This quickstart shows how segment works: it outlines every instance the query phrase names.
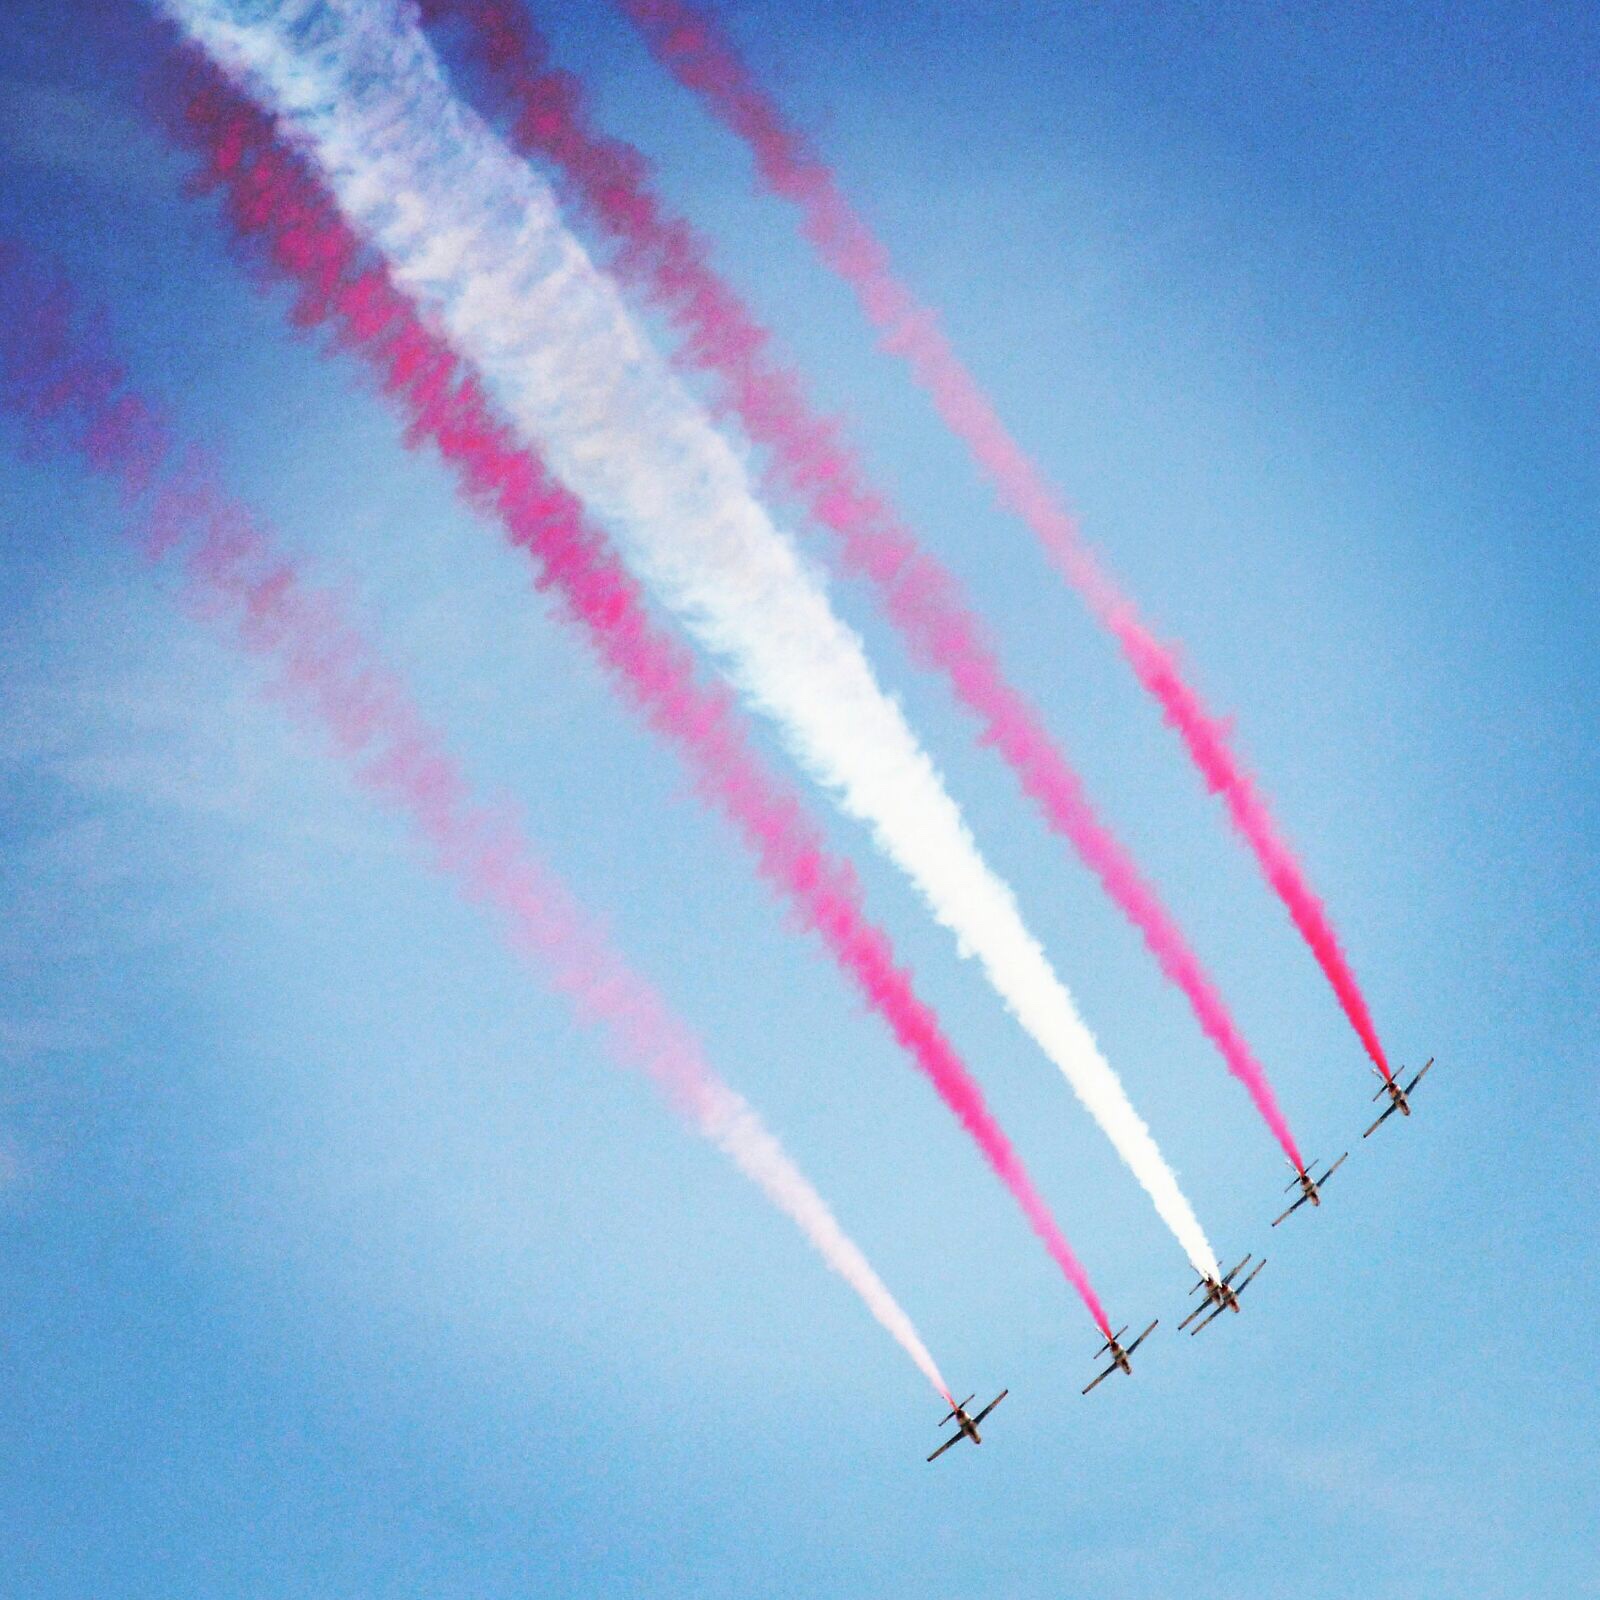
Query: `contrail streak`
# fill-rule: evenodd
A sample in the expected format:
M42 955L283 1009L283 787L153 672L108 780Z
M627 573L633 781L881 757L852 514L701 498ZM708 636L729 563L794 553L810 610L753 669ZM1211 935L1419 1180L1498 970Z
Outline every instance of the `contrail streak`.
M1026 523L1101 625L1112 634L1139 680L1177 732L1209 789L1221 797L1230 817L1316 959L1348 1020L1385 1079L1391 1072L1365 1000L1327 914L1257 787L1231 747L1228 722L1212 712L1182 675L1174 649L1160 643L1084 539L1075 515L1006 428L993 404L955 352L935 316L895 274L888 252L842 193L832 173L754 79L730 42L703 11L681 0L617 0L663 66L750 147L764 186L800 208L803 234L826 265L848 284L888 351L903 359L951 432L967 447L1005 507Z
M897 961L888 936L866 919L856 878L848 863L831 857L799 802L752 753L730 699L697 683L687 653L653 624L635 585L567 492L548 480L539 457L513 443L449 345L423 323L380 266L366 266L361 246L301 162L278 141L263 113L219 82L209 66L196 68L199 86L182 95L178 136L198 146L205 164L196 186L222 189L236 235L265 249L268 265L301 291L292 316L304 327L326 326L374 372L405 421L409 441L434 443L474 505L498 518L508 538L538 564L538 583L556 593L611 675L614 686L681 755L703 799L729 820L770 886L794 908L963 1126L1104 1333L1110 1324L1092 1284L968 1069Z
M756 706L774 720L796 758L847 812L867 822L881 849L912 879L938 920L974 955L1016 1019L1058 1067L1133 1172L1199 1273L1216 1271L1215 1255L1177 1181L1019 913L1012 892L985 865L958 811L895 704L878 687L859 642L834 615L820 586L753 497L742 465L632 324L618 294L561 226L548 188L454 97L408 6L311 0L251 5L249 23L220 0L166 0L188 29L226 67L242 74L309 147L346 215L379 246L400 280L438 312L452 339L497 390L520 428L545 449L557 474L625 538L634 562Z
M70 301L59 288L41 293L42 278L21 253L0 243L1 400L141 506L136 523L145 553L180 565L190 607L275 674L274 689L303 719L322 728L361 786L402 816L467 899L492 907L512 948L599 1034L616 1065L648 1076L688 1124L725 1154L800 1231L947 1401L949 1389L912 1322L817 1192L749 1105L711 1069L691 1031L646 979L632 971L562 884L536 860L530 843L506 813L475 801L459 764L413 702L399 676L347 620L333 594L308 587L259 521L218 487L214 474L170 438L149 403L129 388L112 354L73 332Z
M773 336L711 264L707 249L683 220L668 213L653 187L649 163L636 148L593 131L576 80L547 66L547 48L517 0L422 0L421 13L430 25L453 17L464 24L466 49L512 111L512 140L522 152L554 161L588 216L620 243L614 270L674 323L691 360L719 380L719 397L755 442L770 449L782 486L801 500L817 523L836 535L846 569L867 576L916 659L939 670L1055 831L1065 837L1127 919L1137 928L1164 974L1184 995L1197 1019L1293 1164L1303 1168L1301 1154L1269 1080L1193 949L1130 853L1096 812L1077 774L1049 733L1041 713L1006 677L954 575L922 548L895 508L867 480L864 465L836 427L816 414L795 375L768 358Z

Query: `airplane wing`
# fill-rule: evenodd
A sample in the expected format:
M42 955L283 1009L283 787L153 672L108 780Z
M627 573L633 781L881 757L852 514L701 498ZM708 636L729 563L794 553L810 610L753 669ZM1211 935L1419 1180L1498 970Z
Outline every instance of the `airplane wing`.
M1324 1185L1333 1174L1348 1158L1348 1150L1340 1156L1328 1169L1319 1181L1318 1186Z
M1148 1336L1159 1324L1159 1318L1150 1324L1130 1345L1126 1347L1125 1353L1130 1355Z
M1369 1137L1389 1117L1398 1109L1398 1103L1392 1103L1364 1133L1363 1138Z
M1307 1202L1309 1196L1303 1195L1298 1199L1278 1217L1273 1221L1272 1226L1276 1227Z
M1251 1255L1247 1254L1222 1280L1224 1285L1231 1284L1233 1279L1251 1259Z
M1213 1321L1227 1308L1223 1305L1219 1305L1190 1332L1192 1337Z
M1098 1374L1082 1391L1084 1395L1088 1393L1106 1378L1119 1369L1116 1363Z
M963 1432L959 1431L944 1442L926 1459L930 1462L942 1454L965 1436Z
M1263 1258L1256 1266L1234 1289L1236 1299L1262 1269L1267 1262Z
M1209 1308L1212 1302L1208 1300L1193 1308L1179 1325L1180 1331L1186 1327Z
M1414 1089L1434 1063L1434 1059L1430 1057L1422 1069L1421 1068L1406 1089L1407 1095Z
M990 1414L1006 1396L1009 1390L1002 1390L1000 1394L972 1419L974 1427Z

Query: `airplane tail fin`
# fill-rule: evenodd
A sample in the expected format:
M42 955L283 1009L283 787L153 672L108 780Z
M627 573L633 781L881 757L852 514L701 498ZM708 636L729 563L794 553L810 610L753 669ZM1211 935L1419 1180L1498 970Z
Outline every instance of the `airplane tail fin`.
M940 1427L958 1416L959 1412L974 1399L976 1395L969 1395L967 1399L954 1406L950 1412L941 1420Z

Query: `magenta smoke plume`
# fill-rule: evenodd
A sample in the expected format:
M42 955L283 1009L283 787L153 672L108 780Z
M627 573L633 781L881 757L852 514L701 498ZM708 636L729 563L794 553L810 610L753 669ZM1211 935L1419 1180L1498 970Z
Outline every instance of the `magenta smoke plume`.
M864 466L836 428L815 413L795 376L768 358L772 335L710 264L708 252L686 223L668 213L655 192L648 162L636 148L593 131L576 80L548 67L545 44L516 0L422 0L423 19L433 24L453 17L465 25L469 51L512 110L512 142L557 164L573 197L620 245L615 270L668 316L684 339L688 357L718 380L722 400L754 440L769 449L784 487L803 500L814 520L838 536L846 567L869 578L917 660L940 670L1055 830L1068 840L1189 1002L1197 1019L1294 1165L1304 1162L1269 1080L1186 938L1126 849L1098 815L1034 706L1007 679L951 573L922 549L890 503L867 482Z
M750 147L762 183L800 209L803 233L825 264L848 284L888 350L904 360L946 424L989 478L1001 502L1031 528L1057 567L1120 646L1124 657L1180 736L1209 789L1216 793L1303 937L1373 1062L1386 1078L1391 1074L1366 1003L1324 908L1228 740L1226 727L1182 676L1173 650L1159 643L1139 618L1134 605L1100 564L1055 488L1005 428L992 403L951 347L935 316L896 275L886 249L843 195L834 176L754 79L730 43L706 14L683 0L617 0L663 66Z
M592 920L542 865L509 813L476 802L459 765L415 705L402 682L349 622L332 594L308 587L259 522L221 491L209 469L176 450L152 408L133 391L97 337L74 333L71 300L60 288L49 288L21 251L0 245L0 402L114 482L140 511L141 542L148 557L180 564L190 607L272 672L275 695L325 732L362 787L400 814L466 896L493 909L510 943L601 1037L617 1065L648 1075L686 1122L719 1148L788 1216L950 1404L949 1389L910 1320L810 1184L751 1109L707 1064L692 1033L647 981L629 969Z
M554 592L605 663L617 689L683 757L703 798L731 822L768 883L813 931L966 1129L1103 1331L1110 1326L1093 1286L965 1065L895 959L888 937L865 918L858 882L849 866L830 857L797 799L766 770L750 749L730 698L697 682L688 653L652 624L635 583L577 504L496 418L483 391L444 341L425 326L380 265L367 265L360 245L299 159L275 140L269 119L197 65L198 83L183 99L182 134L204 157L199 187L220 190L236 234L261 248L267 267L299 288L294 318L303 327L325 326L373 371L406 421L408 442L435 444L473 505L499 519L511 541L527 550L539 570L538 584Z

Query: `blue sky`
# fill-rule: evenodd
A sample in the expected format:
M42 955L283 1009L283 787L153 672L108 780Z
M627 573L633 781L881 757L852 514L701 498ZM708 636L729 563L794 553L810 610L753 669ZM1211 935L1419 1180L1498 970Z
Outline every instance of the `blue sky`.
M854 590L836 588L1227 1255L1269 1254L1246 1316L1180 1341L1185 1263L1062 1085L851 826L827 825L1030 1161L1118 1321L1163 1317L1137 1378L1080 1398L1093 1331L948 1118L813 948L787 928L665 752L629 719L492 531L458 509L435 463L409 454L352 369L289 336L146 123L138 73L151 57L135 4L14 0L0 74L0 228L56 255L109 312L139 382L221 452L231 485L350 593L486 786L518 797L539 843L777 1129L904 1302L959 1390L1012 1388L984 1447L923 1464L937 1417L915 1372L747 1187L608 1064L406 841L126 552L110 497L0 424L0 1065L0 1506L16 1593L32 1596L1163 1595L1228 1580L1239 1594L1494 1596L1582 1591L1596 1584L1595 1260L1597 388L1596 21L1580 7L1191 7L738 5L730 25L825 151L1122 577L1224 708L1342 930L1395 1058L1440 1057L1412 1120L1360 1145L1370 1079L1315 968L1127 675L769 203L753 196L746 162L598 3L542 11L561 61L586 75L607 126L636 140L939 554L964 577L1004 653L1219 975L1309 1151L1356 1150L1320 1213L1270 1234L1280 1180L1276 1150L1128 932Z

